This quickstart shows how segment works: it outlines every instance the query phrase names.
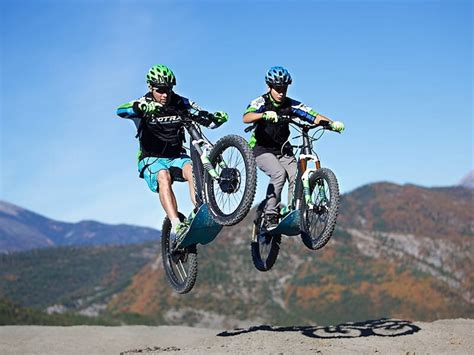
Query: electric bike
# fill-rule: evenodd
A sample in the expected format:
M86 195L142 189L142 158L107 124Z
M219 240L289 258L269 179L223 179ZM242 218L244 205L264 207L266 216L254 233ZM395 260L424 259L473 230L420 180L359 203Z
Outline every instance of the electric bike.
M300 149L297 155L297 172L292 202L289 207L281 211L279 223L276 228L269 230L265 229L263 213L266 201L262 201L258 206L254 222L251 243L251 252L254 265L259 271L267 271L271 269L278 257L282 235L293 236L300 236L305 246L312 250L316 250L324 247L331 237L335 227L339 208L339 189L336 176L330 169L321 167L320 159L313 147L313 143L322 137L326 130L331 130L328 122L324 121L317 125L312 125L298 121L296 116L279 116L279 121L286 121L302 134L294 138L302 138L302 144L291 147ZM314 135L309 135L311 130L315 130ZM248 127L246 132L254 128Z
M245 139L236 135L228 135L223 137L214 145L208 140L202 132L199 124L189 114L183 113L181 117L185 128L190 135L190 154L192 161L195 192L197 206L195 215L183 240L177 245L170 239L171 223L168 217L164 219L161 239L163 264L167 278L174 291L181 293L187 293L193 288L198 274L197 244L207 244L213 241L224 225L233 225L241 221L251 208L254 199L256 186L256 165L253 153ZM173 177L174 172L170 168L170 173L174 179L183 181L179 176ZM184 214L178 213L181 221L185 219Z

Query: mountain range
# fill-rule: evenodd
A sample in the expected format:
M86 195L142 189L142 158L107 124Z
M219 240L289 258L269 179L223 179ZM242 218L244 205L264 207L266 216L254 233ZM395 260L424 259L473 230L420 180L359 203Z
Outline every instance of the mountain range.
M160 236L160 232L151 228L140 227L122 224L116 225L111 225L93 221L83 221L76 223L68 223L56 221L14 205L0 200L0 253L19 251L47 247L81 245L128 244L138 243L150 240L157 240Z
M179 295L172 292L166 281L157 242L151 250L150 243L133 245L134 250L115 247L52 248L0 256L0 294L25 306L46 309L50 312L89 312L110 317L126 317L145 324L178 324L225 328L267 323L283 325L330 324L387 317L425 321L443 318L474 318L474 203L474 190L463 186L428 188L409 184L403 185L382 182L366 185L341 196L341 208L336 230L330 242L320 251L307 250L298 237L283 237L279 256L272 270L262 274L253 267L250 254L250 240L253 212L237 225L223 230L213 243L198 247L199 269L197 284L189 294ZM37 278L45 280L58 292L41 291L41 297L27 297L24 290L33 286L38 289ZM50 277L56 261L63 265L55 271L55 277Z
M411 185L399 185L388 183L377 183L361 187L342 197L338 226L329 244L319 251L308 251L297 237L283 237L279 258L271 271L262 273L253 268L250 253L250 238L252 227L252 216L248 215L240 225L224 229L212 244L198 248L200 266L197 285L188 295L175 295L168 286L160 260L146 266L133 278L130 286L114 298L108 305L109 311L135 313L163 319L165 323L232 327L265 322L284 325L305 324L328 324L385 317L431 320L442 318L474 317L474 265L473 190L462 187L440 188L427 188Z

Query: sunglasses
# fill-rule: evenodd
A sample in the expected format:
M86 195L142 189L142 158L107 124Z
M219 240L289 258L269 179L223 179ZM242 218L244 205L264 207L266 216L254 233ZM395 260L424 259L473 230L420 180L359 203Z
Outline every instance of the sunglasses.
M153 90L158 93L161 94L170 94L172 90L172 87L153 87Z
M279 93L282 93L287 91L288 87L289 86L272 86L271 88Z

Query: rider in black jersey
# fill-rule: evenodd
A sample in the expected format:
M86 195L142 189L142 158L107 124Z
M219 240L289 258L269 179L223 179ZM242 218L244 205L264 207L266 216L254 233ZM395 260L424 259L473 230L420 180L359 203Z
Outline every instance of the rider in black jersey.
M228 115L224 112L209 114L201 109L198 105L188 99L177 94L173 91L173 87L176 83L176 78L172 71L164 65L154 65L145 77L150 91L140 98L121 105L117 110L117 114L121 117L133 120L138 130L137 136L140 142L140 150L138 156L138 169L141 177L145 179L150 189L154 192L159 192L160 201L172 223L171 240L177 241L184 236L189 226L189 218L180 224L176 199L171 186L173 179L188 181L190 195L194 206L196 205L193 181L191 160L183 148L184 136L184 129L180 113L187 112L200 124L214 129L227 121Z

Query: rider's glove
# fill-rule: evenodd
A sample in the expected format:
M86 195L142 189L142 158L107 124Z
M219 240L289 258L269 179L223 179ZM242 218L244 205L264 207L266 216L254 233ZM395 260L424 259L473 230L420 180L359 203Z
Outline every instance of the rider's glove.
M149 114L158 113L163 106L157 102L153 101L149 101L149 102L140 103L139 106L138 105L140 111L145 114Z
M219 126L228 121L228 115L226 112L220 111L218 111L213 114L213 119L216 124L217 125Z
M274 111L267 111L263 113L262 118L265 120L267 120L275 123L278 122L278 116L276 112Z
M330 123L330 126L331 130L341 133L343 131L344 131L345 126L344 126L343 122L338 121L334 121Z

